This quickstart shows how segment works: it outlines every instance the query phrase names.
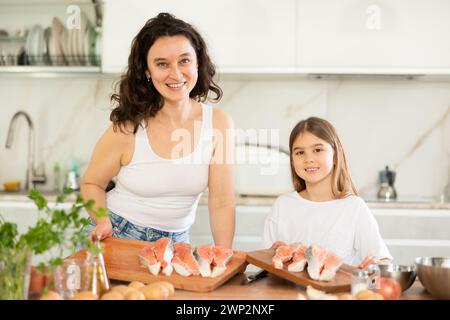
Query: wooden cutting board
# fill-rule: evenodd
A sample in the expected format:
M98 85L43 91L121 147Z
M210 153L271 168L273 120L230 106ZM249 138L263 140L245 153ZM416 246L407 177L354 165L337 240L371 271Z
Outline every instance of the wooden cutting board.
M272 258L275 253L275 249L265 249L247 253L247 262L265 270L279 277L295 283L296 284L306 287L309 285L319 290L330 293L339 292L349 292L351 289L351 271L357 268L349 265L343 264L338 271L334 279L328 282L322 281L317 281L310 278L305 267L305 270L301 272L291 272L287 270L287 264L281 269L276 269L272 264Z
M170 276L161 275L155 276L150 273L147 268L141 265L138 256L138 252L144 247L148 245L149 242L124 239L120 238L108 238L102 241L103 249L103 254L108 277L110 279L125 281L140 281L144 283L149 283L162 280L171 282L176 288L184 290L200 292L209 292L214 290L229 280L235 275L244 271L247 265L246 258L246 253L241 251L234 251L232 259L229 263L225 272L219 276L214 278L195 276L184 277L178 274L174 271ZM82 250L73 255L76 257L86 258L86 250Z

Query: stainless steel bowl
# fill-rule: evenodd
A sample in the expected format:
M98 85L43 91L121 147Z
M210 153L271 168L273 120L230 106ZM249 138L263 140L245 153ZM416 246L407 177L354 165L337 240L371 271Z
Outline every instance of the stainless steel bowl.
M417 267L418 275L420 281L425 288L434 298L439 299L450 299L450 257L418 257L415 261Z
M404 291L411 287L414 282L416 278L417 273L415 265L404 265L388 264L384 265L378 265L380 272L381 276L387 278L392 278L400 284L402 291Z

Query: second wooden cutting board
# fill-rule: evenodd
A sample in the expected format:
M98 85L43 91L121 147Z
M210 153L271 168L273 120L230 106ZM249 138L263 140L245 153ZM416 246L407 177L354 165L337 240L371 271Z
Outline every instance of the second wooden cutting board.
M116 238L108 238L102 241L104 251L103 254L107 272L108 278L111 279L126 281L140 281L144 283L148 283L162 280L170 282L178 289L201 292L209 292L214 290L240 272L244 271L247 265L245 252L239 251L235 251L232 259L229 263L225 272L219 276L214 278L195 276L184 277L178 274L174 271L170 276L161 275L155 276L150 273L147 268L141 265L138 256L138 252L144 247L148 245L148 242ZM81 250L75 254L75 257L86 258L86 250Z
M351 289L351 272L356 268L352 266L344 264L338 271L334 279L328 282L322 281L317 281L310 278L306 270L299 272L289 272L286 265L283 269L276 269L272 264L272 258L275 253L275 249L266 249L246 253L248 263L252 264L269 272L279 277L290 281L294 283L305 287L309 285L319 290L330 293L339 292L349 292Z

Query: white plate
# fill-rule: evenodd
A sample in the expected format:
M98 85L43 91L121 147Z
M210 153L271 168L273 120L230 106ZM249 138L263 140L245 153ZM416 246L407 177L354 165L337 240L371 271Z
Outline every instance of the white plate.
M102 35L101 33L97 33L96 35L95 48L95 61L98 62L99 62L98 60L100 59L102 52Z
M34 44L34 52L36 60L36 64L41 65L45 64L44 63L44 56L43 58L45 43L44 34L44 30L42 26L38 26L36 34Z
M63 25L57 17L54 17L52 21L52 33L51 42L53 49L53 53L50 53L54 56L52 58L54 64L59 65L64 64L65 45L63 42L63 37L65 29L64 25Z
M80 29L77 30L77 43L78 61L80 64L85 65L86 63L87 54L86 51L89 48L86 48L85 40L86 34L89 30L89 20L85 13L82 10L80 13Z
M33 56L34 39L37 28L36 29L37 25L34 25L30 30L27 37L26 47L26 51L30 64L34 65L35 60Z

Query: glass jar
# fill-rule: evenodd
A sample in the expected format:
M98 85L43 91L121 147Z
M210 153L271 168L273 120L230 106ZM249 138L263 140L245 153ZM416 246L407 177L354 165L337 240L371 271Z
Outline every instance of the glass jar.
M367 271L368 270L356 269L352 271L351 284L351 294L355 297L357 293L361 291L368 290L368 285L369 275Z
M0 300L24 300L28 299L28 294L30 282L30 278L32 254L29 250L23 249L16 249L0 248Z
M375 290L379 289L380 278L381 272L379 266L375 264L371 264L364 270L358 269L352 270L351 287L351 293L354 297L358 292L365 290Z
M376 290L380 288L380 282L381 272L379 266L375 264L372 264L367 267L368 279L367 288L371 290Z
M72 299L75 294L80 291L85 290L82 286L82 278L85 273L85 260L78 258L72 258L70 259L65 259L62 265L58 266L55 271L54 282L55 280L55 287L61 297L65 300Z

